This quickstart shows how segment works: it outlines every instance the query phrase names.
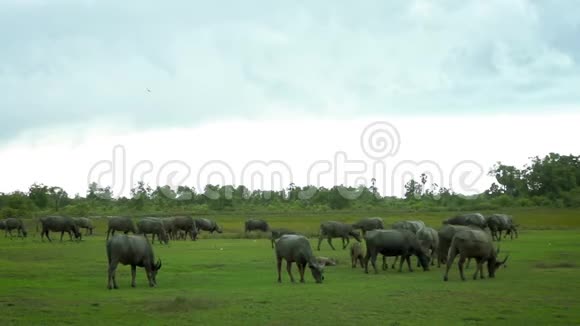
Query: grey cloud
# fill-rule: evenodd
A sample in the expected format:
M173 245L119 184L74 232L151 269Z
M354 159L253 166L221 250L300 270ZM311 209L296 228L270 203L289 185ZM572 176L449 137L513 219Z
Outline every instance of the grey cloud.
M570 1L495 1L479 2L374 1L339 6L334 2L298 2L282 4L267 1L219 2L174 1L166 3L127 1L55 1L0 1L0 30L11 32L0 34L0 115L0 138L9 138L29 129L97 120L128 119L141 127L186 126L210 119L253 116L257 117L282 111L334 117L382 113L418 114L435 110L481 112L504 110L522 111L578 105L580 47L575 39L580 29L580 18Z

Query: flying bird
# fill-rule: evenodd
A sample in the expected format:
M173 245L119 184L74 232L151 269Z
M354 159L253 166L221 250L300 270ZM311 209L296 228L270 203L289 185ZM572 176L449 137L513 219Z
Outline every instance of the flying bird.
M148 88L146 88L146 91L150 93L152 91Z

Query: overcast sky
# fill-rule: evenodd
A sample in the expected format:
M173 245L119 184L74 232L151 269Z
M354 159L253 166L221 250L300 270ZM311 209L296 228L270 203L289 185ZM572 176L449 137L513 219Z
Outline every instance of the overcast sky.
M397 160L432 160L452 166L455 161L474 159L466 151L444 146L455 142L468 125L485 132L470 136L484 144L492 138L500 142L481 147L482 165L500 160L525 163L528 158L515 155L543 155L557 150L578 153L580 146L564 138L580 139L577 127L562 135L562 127L578 117L580 97L580 14L574 1L369 1L339 5L334 1L297 1L284 3L268 1L162 1L0 0L0 191L24 190L32 181L64 185L71 193L84 191L92 162L110 159L113 146L120 143L134 159L164 162L178 159L183 150L194 154L199 164L228 156L229 164L242 167L250 160L293 160L300 162L331 159L343 147L339 135L357 143L364 126L375 121L391 121L401 135L401 151L397 153ZM443 149L428 155L420 144L402 151L409 136L437 141ZM504 139L518 137L517 145L531 150L519 151L485 133L502 133ZM293 168L294 179L307 182L302 164ZM306 129L327 140L323 143L298 135ZM240 153L233 158L223 153L234 140ZM531 143L540 134L545 146ZM156 139L137 151L152 134ZM521 123L526 116L537 125ZM433 117L444 118L436 123L429 123ZM175 140L175 136L199 138ZM321 157L304 156L311 151ZM501 121L503 130L493 126Z

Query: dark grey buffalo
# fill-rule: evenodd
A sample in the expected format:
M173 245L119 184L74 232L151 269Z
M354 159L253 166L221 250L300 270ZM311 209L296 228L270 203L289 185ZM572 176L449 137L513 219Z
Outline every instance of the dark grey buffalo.
M185 236L189 235L192 241L196 240L198 233L196 222L192 217L188 216L176 216L172 218L177 238L179 238L178 233L184 232Z
M142 219L137 222L137 234L143 234L146 239L148 234L152 234L152 238L151 242L153 245L156 235L157 235L159 243L164 243L168 245L169 239L162 220L158 218L147 217Z
M108 224L107 235L106 239L108 240L110 235L114 235L115 231L119 231L125 233L123 234L128 234L128 232L136 233L135 225L133 221L130 217L120 216L113 216L108 218Z
M350 250L351 262L352 268L356 268L357 262L359 262L362 269L363 267L364 269L364 256L362 247L360 243L356 242L351 245Z
M354 229L357 229L362 231L363 237L367 231L375 230L376 229L384 229L384 223L382 218L378 217L366 217L368 218L363 218L358 221L352 225Z
M84 228L86 230L85 235L92 235L93 233L94 227L92 222L89 218L83 217L77 217L79 218L74 218L75 223L79 229L83 229Z
M173 217L168 217L160 219L162 222L169 239L174 240L176 239L176 235L175 222Z
M39 221L42 227L41 234L41 240L44 240L44 235L50 241L52 241L49 236L49 231L56 232L61 232L60 241L62 241L64 233L67 232L69 235L71 242L72 240L72 234L74 234L75 238L80 240L82 239L82 235L80 231L73 218L69 217L57 216L48 216L46 217L41 217Z
M430 253L431 266L435 265L435 260L439 253L439 240L438 231L430 227L425 226L419 230L416 234L420 244L423 249L427 249Z
M421 228L425 227L425 223L423 221L415 220L412 220L408 221L400 221L396 222L392 225L392 229L401 230L407 230L412 232L416 234Z
M469 230L477 227L472 226L460 225L455 225L447 224L442 226L438 233L439 242L438 257L438 268L442 264L446 264L448 252L454 235L459 231L464 230Z
M359 232L354 230L353 226L349 224L344 223L335 221L328 221L321 223L320 228L319 239L317 248L320 252L320 245L324 238L326 238L331 248L335 251L335 249L331 242L332 238L341 238L343 245L343 249L347 249L346 248L350 242L351 235L356 241L361 242L361 236Z
M0 220L0 230L4 230L6 229L6 225L4 220Z
M487 226L486 218L482 214L478 213L469 213L467 214L460 215L453 217L449 218L443 221L443 224L461 225L465 225L476 226L484 230Z
M269 230L269 226L267 222L265 220L261 219L248 219L245 223L245 232L256 231L261 231L266 232Z
M429 271L429 258L427 254L420 244L415 234L407 230L375 230L367 232L365 236L365 241L367 250L365 257L365 273L368 273L368 263L370 259L375 272L377 273L376 263L377 255L382 254L383 258L391 256L401 256L399 268L399 272L401 272L403 263L406 259L408 265L409 271L413 271L410 261L410 256L415 255L419 260L421 265L425 271ZM383 269L386 265L383 261Z
M425 223L423 221L417 220L410 220L406 221L400 221L396 222L392 225L392 229L399 230L406 230L411 232L415 234L421 229L425 227ZM392 268L395 268L395 266L399 258L398 256L397 256L392 264ZM418 265L420 264L418 261Z
M197 227L198 231L201 230L207 231L211 233L215 232L220 233L222 233L222 230L220 226L213 220L208 219L204 218L199 218L194 220Z
M295 282L291 270L291 266L294 261L298 267L300 275L300 282L304 283L304 274L306 265L308 265L311 270L312 275L316 282L321 284L324 279L323 272L323 267L317 263L316 258L313 254L310 243L306 237L301 235L284 235L276 240L275 247L277 262L278 282L281 283L281 267L283 258L287 263L286 268L292 282Z
M9 234L11 239L12 237L12 230L17 230L17 236L19 237L23 237L23 238L27 236L27 232L22 220L21 220L17 218L7 218L3 221L4 223L5 233L5 237Z
M274 229L270 229L271 235L271 242L272 248L274 248L274 244L276 239L280 238L281 236L289 234L300 235L298 232L283 228L278 228Z
M501 236L503 231L506 232L505 236L510 235L512 240L515 234L516 239L518 236L517 228L513 221L512 217L508 215L504 214L492 214L486 218L487 222L487 226L488 226L492 234L492 238L498 241L501 241Z
M449 270L456 256L460 256L458 264L461 279L465 282L464 270L463 265L466 259L471 258L475 259L477 263L476 271L472 278L477 279L478 272L481 279L484 279L483 270L483 264L487 263L489 277L494 279L496 270L507 261L508 257L507 255L503 261L498 261L497 257L499 250L495 251L491 236L483 230L475 229L464 229L455 233L451 242L448 254L446 270L444 277L444 281L448 281L448 276Z
M108 262L108 289L118 289L116 281L116 271L118 263L131 266L131 275L132 277L131 286L135 288L136 266L144 267L149 282L149 286L153 287L157 285L156 280L156 276L162 265L161 260L158 260L156 264L153 249L148 240L143 235L116 235L107 241L106 247Z

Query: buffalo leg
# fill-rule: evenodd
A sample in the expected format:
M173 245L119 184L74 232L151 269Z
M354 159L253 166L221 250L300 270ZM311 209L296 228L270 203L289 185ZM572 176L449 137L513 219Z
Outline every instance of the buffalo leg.
M108 275L108 289L118 289L118 287L116 281L116 270L118 262L112 262L109 264Z
M106 235L107 233L106 240L108 240L110 235L111 229L109 228L108 227L107 231Z
M146 267L146 274L148 279L149 285L150 287L154 287L155 285L154 281L153 283L152 271L147 269Z
M332 242L332 238L330 237L328 237L327 240L329 244L333 251L334 249L335 251L334 245L333 247L331 240Z
M376 266L376 262L378 253L377 252L373 252L370 257L371 262L374 270L375 274L378 274L378 271ZM367 262L367 267L368 265L368 260Z
M399 256L395 256L395 259L392 265L392 268L395 269L396 264L398 260Z
M323 235L320 235L319 238L317 249L319 252L320 250L321 243L323 240Z
M465 281L464 270L464 264L466 260L466 258L465 256L461 254L459 260L458 265L460 273L460 274L462 281Z
M64 241L63 240L64 231L61 231L60 242Z
M69 230L70 231L67 231L69 235L70 241L73 241L72 234L73 233ZM82 235L81 236L82 238Z
M481 268L480 268L483 263L483 260L479 259L476 259L476 264L477 262L476 269L476 270L473 276L473 280L476 280L477 278L478 273L480 272Z
M278 283L281 283L281 271L282 259L281 257L277 257L277 266L278 280L277 278Z
M363 263L363 257L362 255L358 257L358 260L360 263L361 268L364 268Z
M388 265L386 260L386 256L384 255L383 254L382 261L382 270L384 270L384 271L388 269Z
M131 287L135 288L136 286L135 277L136 279L136 265L131 265L131 276L132 278L131 283Z
M347 249L346 248L350 242L349 238L347 237L348 238L343 238L343 249Z
M450 248L446 262L447 266L446 267L446 271L444 277L444 281L448 281L448 274L450 269L457 254L456 250L453 247L451 250Z
M297 263L298 269L299 269L300 277L300 282L303 283L305 282L304 278L305 268L306 267L305 264Z
M399 264L399 268L398 272L402 272L402 267L405 260L405 257L401 256L401 258Z
M411 266L411 257L410 255L404 258L407 262L408 267L410 272L413 272L413 270Z
M369 249L367 249L367 251L364 260L365 258L365 265L364 269L365 273L369 274L368 273L368 264L371 257L371 253Z
M292 274L291 269L292 263L291 261L287 261L286 267L288 275L289 275L292 283L296 282L295 281Z

